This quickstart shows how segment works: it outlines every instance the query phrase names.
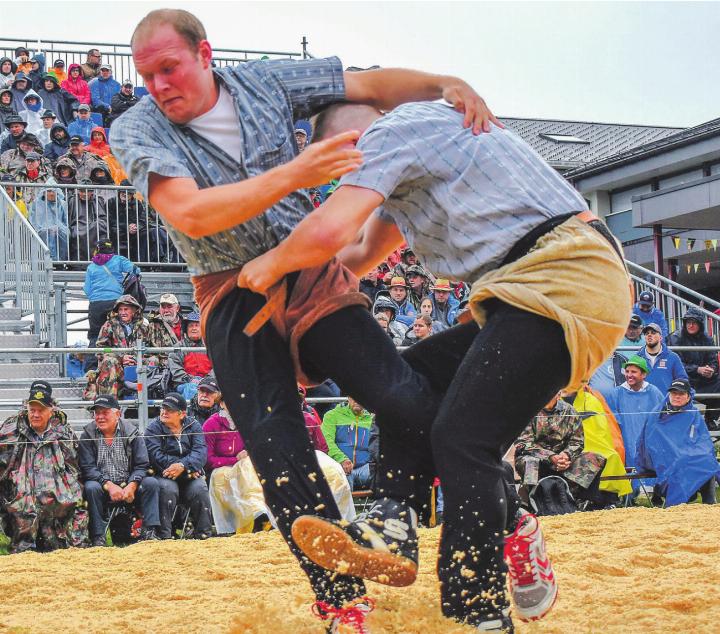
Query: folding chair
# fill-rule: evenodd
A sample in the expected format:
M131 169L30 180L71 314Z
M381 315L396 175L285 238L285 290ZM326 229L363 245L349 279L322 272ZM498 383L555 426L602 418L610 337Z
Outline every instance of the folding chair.
M352 494L353 502L355 507L356 513L360 514L366 511L370 505L372 501L372 490L360 490L358 491L353 491Z
M192 525L190 521L191 509L180 504L178 504L174 509L171 523L174 531L176 528L176 520L179 520L179 515L184 513L181 529L179 526L180 533L178 539L185 539L191 534Z

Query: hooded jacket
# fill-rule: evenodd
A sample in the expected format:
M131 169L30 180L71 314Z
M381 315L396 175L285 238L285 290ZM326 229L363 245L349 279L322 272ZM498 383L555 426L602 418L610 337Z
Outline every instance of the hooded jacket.
M76 170L75 163L71 160L67 158L67 155L62 155L55 165L54 172L55 180L60 184L76 184ZM64 177L59 174L61 167L68 167L71 171L70 176Z
M43 100L35 90L31 89L24 94L23 101L25 108L20 114L21 118L27 123L26 132L37 135L44 127L40 114L43 110ZM39 101L33 106L28 106L27 99L34 96Z
M718 379L718 361L716 351L678 351L679 355L687 372L688 377L693 387L702 392L701 387L714 384ZM705 332L705 315L696 308L690 308L683 317L682 327L672 334L668 343L671 346L713 346L714 342ZM686 323L689 318L699 322L700 328L697 334L691 335L687 332ZM698 368L706 365L715 369L712 377L708 379L698 374Z
M87 149L97 155L103 158L111 153L110 147L107 141L105 130L102 126L92 126L91 131L89 145ZM92 134L97 132L102 135L102 141L97 141L93 139Z
M57 187L49 187L38 192L34 203L30 209L30 222L49 248L52 260L67 260L67 245L69 234L66 203L63 190ZM56 196L55 202L47 200L47 192L50 190L54 191Z
M433 293L429 296L433 304L432 319L441 323L444 330L454 325L456 316L459 309L459 301L451 292L445 305L438 304Z
M96 126L95 122L90 118L84 120L78 117L69 124L68 129L69 136L80 136L86 146L89 146L91 139L91 132Z
M69 142L70 136L65 126L61 123L54 123L50 130L50 142L44 146L44 156L53 163L56 163L60 157L67 153L69 149ZM64 136L60 140L55 137L55 133L59 130L64 131Z
M6 117L13 115L17 115L17 112L14 106L12 89L10 87L0 88L0 96L3 93L7 93L11 96L10 102L7 106L0 101L0 125L1 123L4 129L5 126L5 121Z
M674 352L669 350L663 342L661 352L656 355L653 366L652 360L653 358L647 351L644 345L637 354L647 360L648 367L651 368L650 372L646 377L646 381L657 387L661 393L666 394L669 387L673 380L678 379L688 379L687 373L680 357Z
M720 476L720 466L716 458L713 443L702 416L691 402L679 410L673 410L669 405L669 397L666 398L660 409L650 416L640 439L638 453L638 467L655 471L657 475L656 490L666 498L666 507L688 502L693 497L700 487L710 480Z
M18 113L25 109L23 99L27 91L32 88L31 80L23 73L19 72L15 76L11 89L13 94L13 106ZM26 80L26 87L23 91L17 88L17 82L23 79Z
M630 467L637 467L638 445L647 421L664 401L664 395L653 385L645 381L640 391L633 391L626 382L616 388L607 401L609 406L616 418L621 429L625 451L625 466Z
M112 96L111 103L112 112L109 118L109 122L111 123L129 109L138 103L139 99L134 93L128 96L124 94L121 91Z
M409 295L406 291L406 298L400 303L396 302L390 295L390 288L386 290L381 290L376 294L375 299L381 294L387 297L396 307L396 314L395 319L407 328L411 327L416 317L417 313L416 309L409 300Z
M658 308L653 306L649 312L646 312L640 309L640 305L636 303L633 307L633 314L639 316L642 321L644 326L651 323L654 323L661 327L663 338L666 342L669 334L667 321L663 312Z
M124 451L128 458L128 468L129 472L128 483L133 482L140 484L150 468L150 463L144 437L140 433L137 427L131 423L121 418L118 422L118 432L123 444ZM105 479L97 466L100 442L105 442L94 421L90 421L83 429L80 439L78 454L78 458L81 471L82 482L95 481L102 485L109 480Z
M79 102L75 97L60 87L59 83L54 75L46 74L43 80L43 88L37 92L42 97L45 107L53 111L56 115L59 122L67 125L73 121L73 112L78 110ZM44 87L45 78L53 82L53 87L50 91Z
M68 71L68 78L61 82L60 86L69 93L74 96L80 104L84 104L91 105L91 95L89 86L83 76L82 67L78 64L70 64ZM81 71L76 81L72 76L72 71L75 67Z
M7 57L0 57L0 69L5 62L10 62L11 66L10 72L4 75L0 70L0 89L6 87L11 86L14 80L15 74L17 71L17 65L11 58Z
M397 305L392 301L390 297L379 292L373 306L373 314L389 309L392 311L392 314L388 328L389 333L395 345L401 345L407 331L407 327L396 319L397 311Z
M70 149L61 158L71 162L75 170L75 176L78 182L85 180L89 180L92 172L94 168L100 165L106 167L108 166L101 158L86 150L82 152L79 156L75 156Z
M126 258L120 255L114 255L103 266L99 265L91 261L87 269L83 289L90 302L117 300L123 293L122 281L126 273L132 273L139 274L139 269Z
M364 410L357 416L348 404L340 404L325 414L322 424L322 432L328 446L328 455L340 464L346 460L351 460L354 467L359 467L369 462L369 448L370 434L373 418L371 414Z
M111 107L111 98L120 91L120 84L111 76L107 79L103 79L101 75L94 81L90 87L92 104L95 109L102 112L109 112Z

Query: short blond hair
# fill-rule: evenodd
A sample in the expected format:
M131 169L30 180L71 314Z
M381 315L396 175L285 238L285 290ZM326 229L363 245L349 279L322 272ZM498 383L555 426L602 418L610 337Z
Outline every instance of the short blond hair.
M131 48L136 39L142 37L146 32L165 24L169 24L185 41L191 50L196 51L200 42L207 39L206 30L198 18L190 12L180 9L158 9L150 12L139 22L134 31L130 42Z

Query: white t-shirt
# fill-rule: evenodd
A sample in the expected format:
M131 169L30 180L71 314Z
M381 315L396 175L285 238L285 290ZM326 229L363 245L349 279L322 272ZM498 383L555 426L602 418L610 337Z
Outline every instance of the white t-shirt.
M220 85L218 100L210 111L192 120L187 124L193 131L207 139L222 149L232 157L240 161L242 157L242 133L233 98L224 86Z

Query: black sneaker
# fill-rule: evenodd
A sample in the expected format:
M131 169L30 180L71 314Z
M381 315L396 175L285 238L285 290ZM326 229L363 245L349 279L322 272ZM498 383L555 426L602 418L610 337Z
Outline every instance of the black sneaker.
M140 537L140 541L153 541L160 540L160 537L156 533L154 528L148 528L142 530Z
M298 517L292 525L292 536L295 542L308 558L321 567L342 574L354 576L392 586L406 586L412 584L417 576L418 560L417 517L413 508L386 498L377 501L369 512L350 522L307 515Z
M105 536L103 535L104 536L93 537L91 540L91 547L105 547L107 544Z

